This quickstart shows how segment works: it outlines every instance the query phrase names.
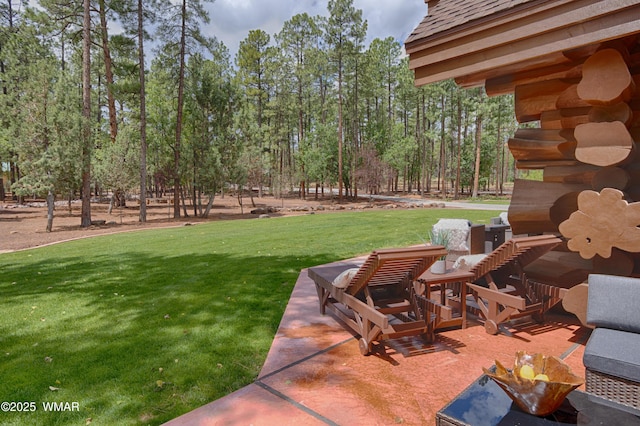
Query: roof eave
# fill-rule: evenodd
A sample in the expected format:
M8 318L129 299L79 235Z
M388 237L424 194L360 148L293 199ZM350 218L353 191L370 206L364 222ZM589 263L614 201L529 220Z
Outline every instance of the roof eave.
M640 20L632 18L640 15L640 0L611 2L601 2L590 0L557 0L531 2L516 8L462 25L407 44L406 49L410 59L410 68L415 71L416 84L421 85L452 78L468 87L484 85L487 79L498 79L522 69L547 68L555 69L568 66L574 58L567 58L564 52L635 34L640 33ZM512 89L503 77L501 91Z

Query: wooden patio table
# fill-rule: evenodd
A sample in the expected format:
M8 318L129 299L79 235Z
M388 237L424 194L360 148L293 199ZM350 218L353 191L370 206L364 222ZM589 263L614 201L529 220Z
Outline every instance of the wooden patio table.
M457 270L452 268L452 262L447 262L447 268L444 274L435 274L428 270L421 275L417 281L418 288L417 292L443 306L443 317L437 320L435 329L440 329L454 327L466 328L466 299L467 289L466 282L474 278L474 274L468 271Z

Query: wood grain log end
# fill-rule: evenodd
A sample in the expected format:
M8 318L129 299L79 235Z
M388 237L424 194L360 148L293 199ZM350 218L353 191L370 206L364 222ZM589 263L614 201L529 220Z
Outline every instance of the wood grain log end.
M583 100L593 105L612 105L621 102L625 102L630 99L635 90L635 85L628 67L621 53L615 49L608 48L597 52L584 62L582 69L583 77L577 87L577 94Z
M605 167L619 165L629 158L633 152L634 142L629 131L623 123L618 121L609 123L588 123L577 126L574 132L574 136L577 142L577 145L575 153L576 159L584 163Z

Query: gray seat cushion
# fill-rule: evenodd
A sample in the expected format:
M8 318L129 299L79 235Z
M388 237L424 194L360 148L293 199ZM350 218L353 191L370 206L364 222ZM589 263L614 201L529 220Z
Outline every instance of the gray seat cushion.
M587 322L598 327L603 327L640 333L640 279L600 274L590 274L589 279Z
M325 265L317 266L310 268L310 271L313 279L322 279L325 283L330 284L342 273L350 269L359 268L362 264L354 263L341 263L334 263Z
M635 333L604 328L596 328L592 333L585 348L583 362L586 368L617 377L619 377L636 382L640 382L640 335Z

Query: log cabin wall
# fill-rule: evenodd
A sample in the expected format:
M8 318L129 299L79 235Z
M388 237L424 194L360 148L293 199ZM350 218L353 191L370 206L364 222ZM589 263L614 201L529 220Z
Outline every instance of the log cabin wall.
M516 180L509 211L509 219L515 234L554 233L565 237L566 245L529 266L528 273L543 282L569 287L584 280L591 271L621 275L640 275L640 213L640 99L640 0L601 1L595 0L424 0L428 5L427 15L404 43L417 86L452 78L461 87L484 87L489 96L515 93L515 112L517 119L527 127L517 131L508 143L519 169L543 170L543 181ZM582 204L597 212L585 219ZM588 229L594 233L584 234L583 229Z
M587 189L599 192L607 187L621 190L627 203L640 202L640 75L640 40L636 36L598 46L584 56L575 58L575 66L563 76L553 75L535 82L515 86L515 113L519 123L533 123L536 127L519 129L509 141L509 147L519 169L543 169L543 181L516 180L509 210L509 218L514 234L558 233L560 225L578 210L578 196ZM640 256L635 252L613 249L609 257L597 255L589 259L580 259L578 253L567 251L546 256L550 258L562 256L563 262L580 266L585 271L574 278L579 281L589 272L612 273L619 275L637 275ZM548 276L550 265L540 265L535 272L541 276ZM602 221L619 221L621 218L606 218L614 211L600 211Z

